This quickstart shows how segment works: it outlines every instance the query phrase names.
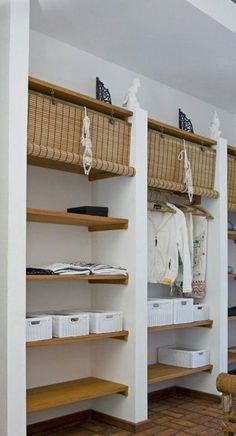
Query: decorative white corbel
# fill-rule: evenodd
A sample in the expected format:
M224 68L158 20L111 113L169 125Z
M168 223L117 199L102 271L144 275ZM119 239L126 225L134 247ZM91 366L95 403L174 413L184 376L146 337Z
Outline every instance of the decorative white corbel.
M220 124L221 124L217 113L218 112L214 111L213 118L209 128L210 132L210 138L214 140L218 141L221 135Z
M126 96L123 102L123 106L130 110L134 111L136 109L141 107L137 98L137 94L138 90L140 87L140 80L139 78L135 78L132 83L132 84L129 88Z

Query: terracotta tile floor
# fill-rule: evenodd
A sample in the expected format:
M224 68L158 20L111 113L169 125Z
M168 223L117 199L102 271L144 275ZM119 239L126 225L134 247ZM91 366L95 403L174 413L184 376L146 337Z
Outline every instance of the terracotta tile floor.
M172 436L176 435L180 436L195 435L207 436L216 435L223 435L221 428L221 405L213 401L207 400L194 399L183 395L179 395L149 403L149 409L150 429L135 434L154 436ZM72 427L59 431L41 434L40 436L101 436L105 435L128 436L134 434L109 425L98 423L100 422L92 421L76 428Z

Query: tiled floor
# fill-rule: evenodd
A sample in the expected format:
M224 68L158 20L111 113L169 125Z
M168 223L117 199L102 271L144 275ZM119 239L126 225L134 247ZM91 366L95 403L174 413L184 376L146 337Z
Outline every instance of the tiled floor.
M221 428L221 404L212 401L206 400L195 399L181 395L160 400L157 402L150 402L149 407L149 418L151 422L151 426L148 430L138 433L139 435L160 436L175 436L199 435L204 436L219 435L223 435ZM57 436L100 436L104 435L129 436L134 434L102 423L93 421L76 428L71 427L54 433L50 432L50 435ZM49 436L49 433L45 434L40 436Z

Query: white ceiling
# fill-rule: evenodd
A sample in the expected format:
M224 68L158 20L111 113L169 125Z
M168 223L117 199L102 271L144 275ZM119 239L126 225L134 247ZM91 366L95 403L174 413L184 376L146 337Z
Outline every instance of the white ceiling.
M186 0L31 0L31 28L108 60L162 82L231 112L236 114L236 34L212 19L191 4ZM236 21L236 6L232 5L235 10L235 23Z

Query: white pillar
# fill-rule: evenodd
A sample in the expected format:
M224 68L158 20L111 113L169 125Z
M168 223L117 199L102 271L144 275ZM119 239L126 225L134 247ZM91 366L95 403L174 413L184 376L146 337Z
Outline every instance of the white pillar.
M132 178L125 177L115 178L94 182L93 187L93 204L109 205L109 215L114 216L129 218L129 225L128 230L113 232L98 232L92 235L92 251L94 259L110 264L125 266L129 272L129 282L127 286L109 285L93 285L92 298L92 305L97 308L122 310L124 314L124 326L129 332L128 342L108 341L92 345L91 353L92 361L92 375L129 385L129 396L125 398L118 395L108 399L100 399L93 402L92 408L100 412L136 423L147 420L147 112L137 108L132 119L131 150L131 163L136 169L136 176Z
M0 5L0 134L0 206L0 281L1 285L0 296L0 436L24 436L26 432L25 403L25 295L25 265L26 191L26 150L28 51L29 27L29 0L1 0Z

